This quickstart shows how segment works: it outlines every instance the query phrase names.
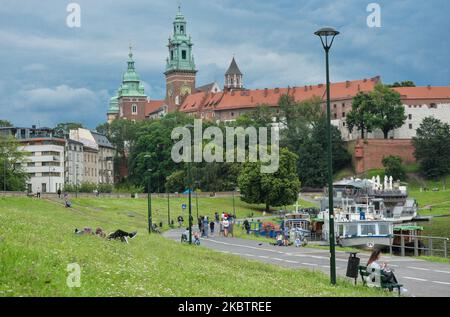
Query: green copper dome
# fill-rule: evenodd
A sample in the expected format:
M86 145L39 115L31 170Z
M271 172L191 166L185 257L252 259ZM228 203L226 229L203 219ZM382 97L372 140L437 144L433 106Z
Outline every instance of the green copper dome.
M169 38L169 56L166 62L166 74L173 71L179 71L196 72L194 59L192 49L193 44L191 38L187 33L187 23L179 8L179 9L174 20L173 25L173 36Z
M115 97L110 98L108 112L108 114L118 114L119 112L118 100L118 96L113 96Z
M133 55L131 51L131 46L130 48L129 57L127 63L127 69L123 76L122 84L119 88L118 93L118 97L126 96L133 97L146 97L144 87L140 82L140 78L138 74L135 69L135 63L133 59Z

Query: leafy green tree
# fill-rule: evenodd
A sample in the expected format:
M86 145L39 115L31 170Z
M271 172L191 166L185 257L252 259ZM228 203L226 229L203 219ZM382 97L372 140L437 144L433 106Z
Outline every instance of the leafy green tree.
M385 175L389 177L390 176L392 176L394 180L399 180L404 181L406 178L406 171L403 165L402 164L402 159L398 156L389 156L384 158L383 157L382 163L385 168Z
M6 120L4 120L0 119L0 127L12 127L13 125L10 121Z
M389 132L397 128L400 128L405 122L407 117L405 114L405 110L401 100L401 95L394 90L384 85L378 84L373 91L369 93L372 103L374 107L371 112L374 114L374 127L381 129L383 132L385 140L388 139Z
M312 125L309 137L304 139L300 146L298 154L299 158L298 163L298 173L304 187L317 188L323 187L327 182L327 177L328 173L327 166L327 138L325 137L327 133L327 122L325 117L321 117L323 118L313 126ZM332 125L331 127L332 145L332 150L333 170L337 171L349 165L351 158L345 146L340 132L338 128Z
M177 170L181 170L186 167L182 164L176 164L171 157L171 151L173 144L171 137L172 130L176 127L181 127L193 122L193 119L184 114L176 112L168 115L160 119L144 121L139 125L130 148L129 163L129 179L133 184L147 187L150 180L151 191L162 191L167 177Z
M26 158L26 154L18 149L19 143L11 136L6 137L0 135L0 190L15 191L20 191L25 190L27 180L28 176L22 168L21 164Z
M284 95L279 100L281 122L284 127L281 132L281 139L280 143L282 147L286 147L291 151L298 155L297 171L303 187L307 187L320 188L326 184L327 178L327 160L326 155L327 147L326 136L327 130L326 119L320 98L315 98L296 103L292 96ZM350 156L345 147L340 131L335 127L331 125L332 138L333 166L334 170L338 170L346 166L350 163Z
M74 130L79 128L83 128L83 126L81 123L71 122L67 122L65 123L58 123L55 128L55 132L60 135L62 136L69 135L70 131L70 130Z
M181 170L173 172L173 173L167 177L167 180L165 186L165 187L168 192L185 192L183 191L187 188L186 185L187 184L185 181L186 175L185 171Z
M375 117L372 111L374 107L372 98L368 93L359 92L353 99L352 105L352 109L347 115L346 121L347 127L351 134L356 127L361 133L361 138L364 139L366 133L371 133L375 125Z
M432 117L427 117L422 122L416 133L416 137L413 137L412 142L415 148L415 152L414 154L420 165L421 170L427 178L432 178L436 179L446 175L450 172L450 125Z
M393 88L398 87L416 87L415 83L412 81L404 81L400 82L395 82L391 85L389 85L387 86Z
M271 206L279 206L292 204L296 201L300 188L300 181L297 176L296 165L297 156L285 148L280 149L279 167L278 171L272 174L261 173L261 162L251 163L249 162L245 163L241 173L238 178L238 183L241 193L242 200L248 203L263 203L267 212L269 212Z

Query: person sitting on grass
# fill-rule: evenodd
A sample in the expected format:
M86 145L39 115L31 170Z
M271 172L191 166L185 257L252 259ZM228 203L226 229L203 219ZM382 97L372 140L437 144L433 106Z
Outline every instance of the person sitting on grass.
M194 241L193 241L195 245L200 245L200 233L198 232L194 232L193 237L194 237Z
M74 233L78 235L88 234L89 235L93 234L92 229L90 227L86 227L82 230L79 230L77 227L74 232Z
M282 236L281 232L279 232L276 237L276 241L275 245L279 246L283 246L283 234Z

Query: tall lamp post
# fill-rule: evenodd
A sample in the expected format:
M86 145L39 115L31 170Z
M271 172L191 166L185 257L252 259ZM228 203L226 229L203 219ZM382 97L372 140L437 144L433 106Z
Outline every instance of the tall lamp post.
M150 181L151 179L149 175L148 182L148 230L150 234L152 231L152 213L151 194ZM152 169L150 169L146 170L150 173L152 172Z
M3 174L4 182L3 187L4 187L3 189L6 193L6 182L7 184L6 177L6 154L5 152L4 163Z
M166 177L166 184L165 188L166 186L167 198L167 204L168 220L168 226L171 226L170 215L170 196L167 184L168 177Z
M326 56L326 81L327 103L327 146L328 188L329 206L328 210L329 220L329 232L330 254L330 274L331 284L336 284L336 270L335 247L334 220L333 188L332 175L332 154L331 131L331 116L330 93L329 61L329 52L335 38L340 33L332 28L323 28L313 33L319 37L320 37Z
M188 188L189 216L189 244L192 244L192 199L191 195L192 187L191 166L192 154L192 148L191 146L191 152L189 153L188 170L188 184L189 190ZM195 127L191 124L184 126L191 131Z
M197 219L199 218L198 209L198 193L199 183L197 180L195 183L196 187L195 185L196 189L195 190L196 196L196 211Z

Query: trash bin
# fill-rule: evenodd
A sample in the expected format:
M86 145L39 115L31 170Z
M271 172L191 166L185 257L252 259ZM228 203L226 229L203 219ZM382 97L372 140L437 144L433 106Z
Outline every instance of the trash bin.
M356 284L358 276L358 267L360 263L360 258L357 257L357 252L348 252L350 255L348 261L346 276L351 278L355 279L355 284Z

